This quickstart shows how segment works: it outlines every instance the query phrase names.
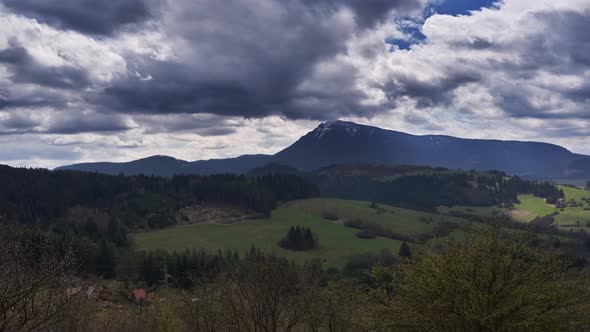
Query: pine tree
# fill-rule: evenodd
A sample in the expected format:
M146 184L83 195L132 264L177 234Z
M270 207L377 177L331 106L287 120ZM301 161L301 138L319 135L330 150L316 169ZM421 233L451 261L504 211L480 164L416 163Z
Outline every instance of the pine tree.
M409 245L404 241L401 246L399 251L399 255L400 257L411 258L412 255L411 252Z
M115 269L116 265L115 254L113 249L111 245L107 241L103 240L100 243L99 249L96 261L96 272L97 274L107 278L111 278L114 277Z
M287 233L284 238L280 240L278 244L283 248L290 250L301 251L310 250L316 248L318 244L317 239L309 228L303 228L299 226L294 227L292 226Z

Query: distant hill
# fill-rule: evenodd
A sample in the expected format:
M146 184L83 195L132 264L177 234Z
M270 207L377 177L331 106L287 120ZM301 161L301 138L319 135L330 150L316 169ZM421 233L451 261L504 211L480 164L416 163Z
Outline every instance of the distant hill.
M493 169L530 178L555 179L590 179L590 156L575 154L562 147L548 143L494 140L465 139L448 136L434 135L420 136L342 121L324 122L290 146L274 155L244 155L236 158L205 160L190 162L175 159L170 157L156 156L126 163L96 163L78 164L57 168L113 174L151 174L168 176L173 174L182 173L210 174L215 173L245 173L252 169L271 163L276 163L309 171L336 164L352 164L356 163L420 165L458 169L488 170Z
M200 174L211 173L214 171L202 168L187 161L176 159L172 157L159 155L128 162L108 162L84 163L60 167L55 170L72 170L101 173L105 174L114 175L122 174L127 175L137 175L141 174L163 176L169 177L175 174Z
M192 167L196 167L198 169L202 169L213 170L213 173L245 173L254 168L262 166L272 162L274 156L270 155L256 154L258 155L243 155L235 158L203 160L190 163Z

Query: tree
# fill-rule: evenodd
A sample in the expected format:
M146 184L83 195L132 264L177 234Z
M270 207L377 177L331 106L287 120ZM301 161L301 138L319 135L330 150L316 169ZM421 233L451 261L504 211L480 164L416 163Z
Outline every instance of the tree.
M407 260L391 270L374 270L374 274L384 273L390 275L392 282L373 291L381 303L379 310L392 328L424 330L471 331L544 330L566 330L571 331L584 330L590 322L587 313L590 308L590 286L588 277L568 268L569 263L558 257L557 253L530 246L531 238L526 236L506 240L502 238L500 229L496 228L480 234L468 234L466 242L446 242L439 251L424 249L418 252L412 260Z
M312 232L309 228L303 228L299 226L291 227L283 239L280 240L278 245L285 249L297 251L305 251L315 249L318 245L318 241L316 236Z
M216 281L219 286L218 296L223 303L225 322L232 330L257 331L289 331L298 330L310 314L314 304L319 298L319 272L317 267L311 266L300 267L285 259L255 251L252 251L234 270L220 276Z
M558 239L560 238L555 238L553 241L553 245L555 249L556 249L560 248L561 244L560 240Z
M404 241L401 246L399 251L399 255L400 257L411 258L412 255L411 252L409 245Z
M96 273L101 276L108 278L114 277L116 264L116 260L114 250L111 244L104 240L103 239L100 243L96 261Z
M590 190L590 181L589 179L586 183L585 188L588 190Z
M109 239L119 246L125 246L129 245L129 240L127 236L127 232L117 219L111 218L109 221L107 232Z
M10 226L2 225L0 231L0 332L9 331L38 331L51 329L60 330L57 326L67 320L75 318L83 299L77 291L74 277L75 263L73 256L69 251L64 252L56 245L48 234L36 231L26 231Z

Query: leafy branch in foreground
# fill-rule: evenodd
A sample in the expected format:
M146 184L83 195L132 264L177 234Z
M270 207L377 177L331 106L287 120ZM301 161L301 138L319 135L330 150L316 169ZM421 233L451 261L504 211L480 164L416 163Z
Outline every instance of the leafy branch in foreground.
M569 263L552 253L535 248L529 236L520 235L510 239L503 238L500 229L494 228L479 234L469 234L465 242L445 243L440 251L422 249L410 260L406 261L391 269L383 268L372 270L374 280L384 280L383 286L372 292L379 302L381 315L387 319L392 328L428 330L502 331L507 330L580 330L588 326L589 320L586 314L590 308L590 285L588 276L567 267Z
M3 225L0 230L0 331L28 331L47 330L65 322L79 308L81 297L69 291L75 283L74 273L75 269L75 261L70 253L59 250L44 233L32 231L28 233L15 227Z

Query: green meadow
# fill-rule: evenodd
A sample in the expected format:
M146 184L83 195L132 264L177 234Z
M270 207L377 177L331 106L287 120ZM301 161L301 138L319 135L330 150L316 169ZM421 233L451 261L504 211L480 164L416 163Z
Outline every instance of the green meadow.
M358 219L378 224L397 233L416 238L421 235L433 233L438 223L447 222L464 225L470 225L477 228L479 224L448 215L453 211L491 217L506 210L496 207L469 207L465 206L439 207L437 214L379 204L373 207L370 202L323 198L315 198L289 202L282 205L272 212L270 218L253 220L230 224L203 224L181 225L154 231L138 233L133 236L137 248L143 250L169 250L202 249L210 251L225 250L245 252L254 247L288 257L300 262L316 259L320 259L329 267L341 267L355 254L380 251L384 249L397 253L402 242L388 238L362 239L356 236L357 230L343 225L347 220ZM560 186L564 191L567 201L573 200L584 205L576 207L566 207L562 212L550 205L546 204L544 199L528 195L519 195L520 202L512 211L507 211L515 220L526 222L558 211L559 215L555 217L556 223L560 228L568 230L588 229L590 225L590 211L584 209L590 207L590 192L584 190ZM297 225L310 228L319 239L319 248L305 252L298 252L282 249L277 244L290 228ZM464 230L454 230L447 236L429 240L427 245L436 245L445 240L461 240L464 236ZM588 203L581 198L589 198Z
M544 199L528 195L519 195L520 204L515 205L515 210L509 212L515 220L526 222L530 221L537 217L545 216L556 212L560 213L554 217L556 225L562 229L575 231L582 230L590 231L590 209L590 195L590 191L582 189L565 186L558 186L558 188L564 191L566 201L569 205L563 209L558 209L546 203ZM575 202L577 206L571 206L570 202Z
M518 198L520 203L515 205L515 211L513 211L512 215L515 219L519 221L528 222L538 217L542 217L553 213L557 210L554 207L546 203L545 199L543 198L536 197L532 195L519 195ZM518 214L518 211L524 211L529 213Z
M561 185L557 187L564 191L566 202L570 204L563 209L558 209L552 205L546 204L545 199L529 195L518 195L520 203L515 205L513 210L502 209L494 206L484 207L455 206L451 207L442 206L437 209L439 213L446 214L457 212L472 214L484 217L491 217L499 213L506 212L513 220L523 222L529 222L536 218L546 216L558 212L559 214L554 217L556 225L561 229L574 231L583 230L590 231L590 191ZM571 206L571 202L575 202L577 206Z
M370 206L370 202L332 199L309 199L289 202L274 210L270 218L248 221L232 224L201 224L183 225L159 230L135 234L134 240L138 249L152 250L159 249L169 250L202 249L213 251L220 250L235 250L242 253L254 247L286 256L300 262L316 258L324 260L326 266L341 267L352 255L367 252L375 252L387 249L397 253L401 244L400 241L379 237L375 239L361 239L356 236L357 230L341 225L345 219L360 218L380 224L402 234L415 235L430 233L438 222L445 221L461 222L463 219L394 207L380 205L376 208ZM290 227L297 225L310 228L319 239L319 248L308 252L297 252L284 250L276 244L287 232ZM328 211L334 220L327 220L324 216Z
M579 205L575 207L571 206L566 207L563 211L559 211L560 214L555 217L556 223L560 228L568 230L577 231L584 228L586 231L590 231L590 210L584 210L590 208L590 191L566 186L559 186L559 188L563 190L566 198L566 202L573 200Z

